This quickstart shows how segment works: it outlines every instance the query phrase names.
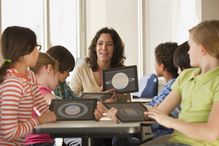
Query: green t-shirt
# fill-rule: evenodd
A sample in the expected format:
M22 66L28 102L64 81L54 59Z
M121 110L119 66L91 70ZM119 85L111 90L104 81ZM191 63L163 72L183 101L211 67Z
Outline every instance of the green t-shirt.
M172 87L173 91L178 93L181 94L182 99L181 100L181 111L179 115L179 119L188 122L206 122L208 121L208 117L211 111L212 106L215 101L219 101L219 67L216 68L211 70L203 74L200 74L201 71L200 68L194 68L186 70L180 74L180 75L176 80ZM188 137L179 132L175 131L172 135L172 137L170 141L188 144L194 146L203 146L201 145L208 146L219 146L219 138L218 140L209 142L210 141L196 140Z
M57 96L61 97L63 99L75 99L80 98L78 96L73 93L73 92L67 84L66 82L62 82L64 83L60 83L56 89L54 90L54 94Z

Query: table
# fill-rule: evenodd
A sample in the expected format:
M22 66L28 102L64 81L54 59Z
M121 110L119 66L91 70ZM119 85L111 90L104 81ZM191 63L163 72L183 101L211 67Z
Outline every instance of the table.
M91 137L108 137L121 136L127 134L131 134L140 133L141 131L140 122L124 123L116 123L111 120L102 120L98 121L59 121L55 123L47 123L40 125L35 128L33 132L38 134L43 133L47 133L53 136L54 137L82 137L82 145L86 145L90 146L91 144ZM152 122L148 122L149 124Z

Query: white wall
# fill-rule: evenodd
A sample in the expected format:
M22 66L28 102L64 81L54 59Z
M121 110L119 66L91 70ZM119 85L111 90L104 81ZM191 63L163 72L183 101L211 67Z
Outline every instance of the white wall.
M202 17L200 18L203 20L218 19L219 19L219 1L217 0L202 0L201 7L202 11L201 12Z
M168 41L172 41L172 36L174 29L172 28L175 28L173 24L173 16L172 9L173 5L172 3L176 0L164 0L166 1L160 0L147 0L147 3L145 3L146 14L144 18L145 22L145 28L144 34L146 34L144 40L145 41L144 46L144 57L145 55L144 62L144 73L156 72L155 71L154 66L155 62L154 55L154 48L159 44Z
M144 71L139 77L140 77L144 74L155 72L154 67L154 48L160 43L168 41L176 41L180 43L186 40L188 33L188 29L197 23L203 20L212 19L219 19L219 0L82 0L85 1L85 26L81 28L84 30L80 31L85 35L86 42L82 45L80 53L82 57L86 56L88 46L89 46L92 39L97 31L103 27L107 26L109 27L113 27L120 35L125 44L125 54L127 58L125 65L131 65L135 64ZM141 2L143 11L142 20L143 32L142 36L143 52L143 59L139 54L140 50L139 49L140 44L139 43L139 21L139 16L138 18L139 10L139 2ZM0 63L2 62L0 55ZM142 67L140 66L142 62Z
M140 72L139 77L140 77L144 74L155 72L154 65L154 48L160 43L171 41L175 41L179 42L177 31L179 28L179 24L181 20L182 12L181 1L187 1L188 4L191 5L191 0L131 0L86 0L86 15L87 13L86 21L86 35L87 33L86 42L86 46L88 47L92 39L97 31L104 26L113 27L120 35L125 44L125 54L127 58L125 65L130 65L137 64ZM141 40L139 43L139 22L143 27L142 44L143 46L142 59L140 53L139 55L140 50ZM141 2L143 11L142 18L138 17L139 11L139 2ZM193 15L194 14L188 14L188 16ZM140 69L143 69L142 73ZM138 20L141 19L142 22ZM180 42L185 41L185 39Z
M100 29L105 26L114 28L119 34L123 41L125 45L125 54L127 58L126 62L125 63L126 65L130 65L137 64L138 51L137 48L137 5L136 0L87 0L86 7L87 7L86 11L87 17L86 22L87 36L86 40L88 41L86 43L87 49L90 44L92 39L95 35L96 32Z
M218 10L219 0L91 0L86 0L86 9L87 19L86 17L87 40L86 45L89 46L91 40L97 31L101 28L105 26L112 27L117 30L123 40L125 44L125 53L127 58L126 65L138 64L138 68L142 68L143 72L140 76L148 73L155 72L154 65L154 48L160 43L170 41L174 41L180 44L188 39L188 30L192 27L198 23L203 20L210 19L219 19L219 8ZM140 51L139 32L139 19L138 14L139 10L138 7L139 2L141 2L143 11L142 19L143 33L142 38L143 52L143 58L141 59ZM139 66L141 63L142 67Z

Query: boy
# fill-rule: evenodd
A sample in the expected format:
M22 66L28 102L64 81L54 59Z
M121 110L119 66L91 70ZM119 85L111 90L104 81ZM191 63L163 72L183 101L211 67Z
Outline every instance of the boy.
M58 87L54 90L55 95L62 98L63 99L73 99L78 98L72 91L65 81L68 76L69 76L69 72L70 72L74 69L75 65L75 60L73 56L65 47L58 45L59 46L54 46L48 49L46 53L47 53L51 56L56 60L58 61L59 65L59 83Z
M73 56L65 47L58 45L56 46L54 46L48 49L46 53L47 53L51 56L56 60L58 61L59 65L59 83L58 87L54 90L54 94L59 97L63 99L75 99L79 97L75 95L68 85L65 80L69 76L69 72L70 72L74 69L75 65L75 60ZM81 145L81 138L65 138L64 141L63 145L73 145L78 146L76 145Z

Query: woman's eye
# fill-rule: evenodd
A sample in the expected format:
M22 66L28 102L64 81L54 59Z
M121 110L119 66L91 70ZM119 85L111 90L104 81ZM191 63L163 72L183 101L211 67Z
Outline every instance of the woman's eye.
M100 46L104 44L101 42L96 43Z
M110 46L114 45L111 43L106 43L106 45Z

